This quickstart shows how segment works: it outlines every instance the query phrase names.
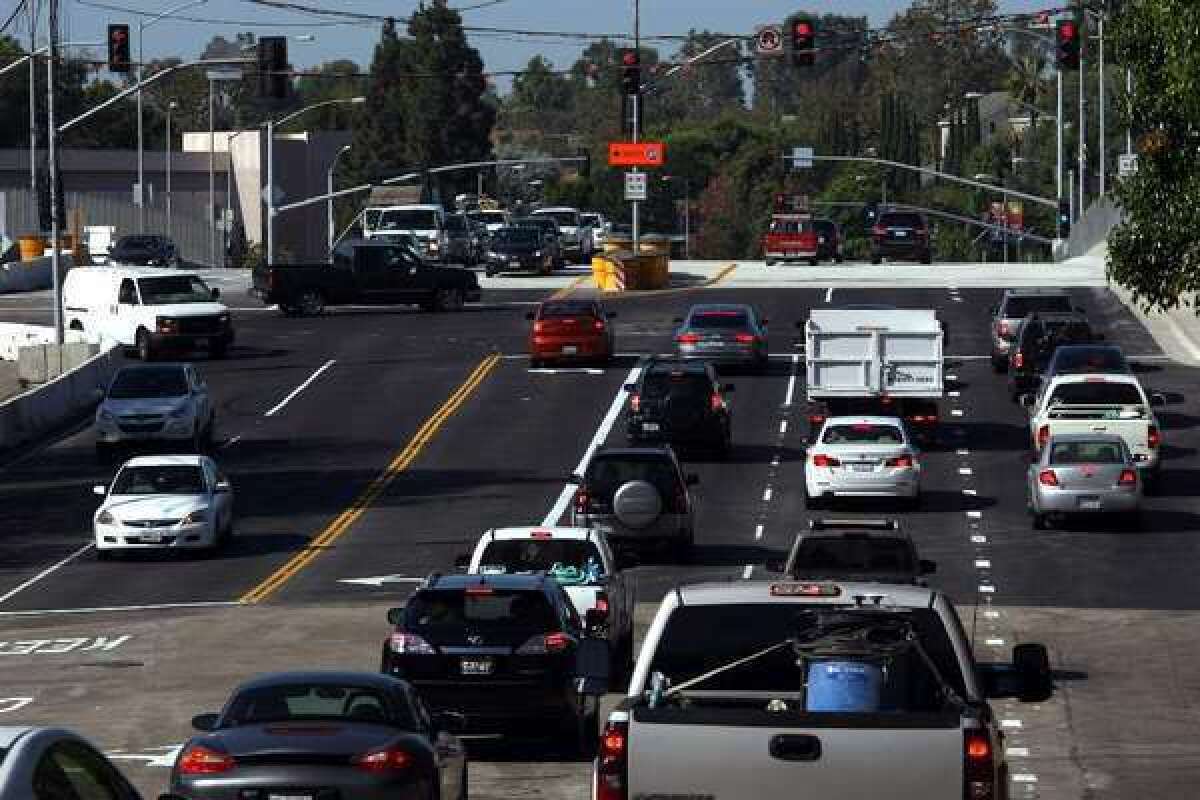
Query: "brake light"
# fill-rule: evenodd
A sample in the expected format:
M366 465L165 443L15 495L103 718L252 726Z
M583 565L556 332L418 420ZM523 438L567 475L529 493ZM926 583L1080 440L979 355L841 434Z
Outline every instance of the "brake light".
M1018 351L1012 355L1011 366L1016 369L1020 369L1024 367L1025 358L1022 352Z
M179 329L179 323L176 319L163 318L159 318L157 322L157 333L168 334L177 333Z
M938 420L937 416L933 414L923 415L918 414L916 415L912 415L908 417L909 421L915 424L924 425L936 424Z
M425 640L421 637L410 633L395 632L389 636L389 649L394 653L408 655L431 655L435 653L434 648Z
M568 634L561 632L554 632L546 634L541 634L531 637L515 652L519 655L533 655L556 654L564 652L569 648L573 641Z
M179 772L184 775L208 775L225 773L235 768L236 760L227 753L196 744L189 747L180 758L178 764Z
M597 592L594 609L605 614L609 613L610 605L606 592Z
M545 327L544 321L538 320L534 322L533 329L533 334L540 334L545 332Z
M906 455L892 458L886 460L885 466L900 468L910 468L915 466L915 462L912 456Z
M605 321L597 319L593 323L593 327L595 331L600 332L605 332Z
M575 514L585 514L592 510L592 497L585 486L580 486L575 492Z
M494 590L491 585L477 585L465 587L464 591L465 595L472 596L489 596L494 594Z
M413 756L407 751L394 747L367 752L355 758L354 763L357 768L373 773L386 773L406 770L414 764Z
M713 392L710 398L710 407L712 411L716 412L724 409L725 405L722 396L717 392Z
M1135 469L1123 469L1118 480L1118 485L1121 486L1132 487L1137 485L1137 474Z
M1013 334L1008 323L1004 321L999 321L996 326L996 332L999 337L1009 337Z
M817 425L821 424L825 421L826 417L822 414L809 414L808 419L809 423L813 425Z
M640 412L640 394L635 393L630 395L630 407L632 412L636 413Z
M993 800L996 795L996 780L993 747L986 731L978 730L965 730L964 735L964 799L969 800Z
M755 335L747 333L738 333L735 338L738 343L747 344L756 342L757 338Z
M1148 446L1152 449L1158 448L1161 444L1161 435L1156 425L1149 425L1147 434Z
M1044 448L1050 439L1050 429L1048 425L1042 425L1039 429L1037 435L1037 444L1039 449Z
M676 341L681 344L697 344L700 340L700 335L693 333L685 333L677 336Z
M627 720L615 720L609 719L600 737L596 767L596 800L627 800L627 778L628 724Z
M828 468L833 467L840 466L840 461L835 458L822 454L817 454L813 456L812 462L814 467Z
M886 235L886 228L877 225L872 228L872 235L877 237L881 237Z
M1046 486L1057 487L1059 484L1056 473L1052 470L1047 469L1040 472L1038 478L1040 484Z

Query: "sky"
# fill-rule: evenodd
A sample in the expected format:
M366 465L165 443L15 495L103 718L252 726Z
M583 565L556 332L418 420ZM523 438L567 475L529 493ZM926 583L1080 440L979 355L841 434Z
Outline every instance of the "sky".
M329 20L302 13L261 7L248 0L208 0L147 27L144 42L146 58L195 57L212 37L220 34L231 40L237 32L249 30L261 35L285 35L309 38L313 41L290 40L289 58L299 69L344 57L368 66L380 31L377 23L329 24ZM884 26L893 15L911 4L906 0L641 0L641 26L643 34L683 34L692 29L751 34L757 25L778 22L800 9L868 17L873 27ZM631 33L633 26L633 0L493 0L487 7L463 11L465 25L597 33ZM103 41L109 22L138 22L136 14L101 9L85 4L91 2L140 10L154 15L182 4L187 0L61 0L63 41ZM587 42L534 41L498 35L468 34L472 44L480 50L488 71L518 70L539 52L562 69L573 63ZM370 14L405 16L417 7L417 0L294 0L304 5ZM1055 0L999 0L1001 12L1022 12L1063 5ZM0 0L0 19L6 18L20 0ZM450 0L452 8L485 5L489 0ZM16 34L27 38L27 27L21 26ZM252 26L222 21L257 23ZM44 8L48 0L36 0ZM134 57L137 46L135 24Z

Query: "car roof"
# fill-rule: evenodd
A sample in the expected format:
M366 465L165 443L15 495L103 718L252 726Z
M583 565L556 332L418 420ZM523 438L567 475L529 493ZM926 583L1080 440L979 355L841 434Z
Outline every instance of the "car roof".
M182 455L150 455L133 457L125 462L121 467L179 466L199 466L207 462L207 457L200 455L180 454Z
M557 526L539 526L537 527L510 527L493 529L487 532L493 540L503 541L533 539L535 533L542 534L549 534L555 540L592 541L600 535L599 531L590 528Z
M268 673L257 676L239 685L235 692L283 685L308 683L315 684L344 684L364 686L384 690L390 690L406 684L404 682L385 674L365 671L337 670L305 670L301 671L287 671Z
M536 209L532 213L534 215L547 212L568 212L579 213L578 209L573 207L561 206L548 206Z
M853 416L842 416L830 417L826 419L826 425L894 425L903 427L902 420L896 416L873 415Z
M906 584L887 584L832 580L812 580L781 578L776 580L762 580L685 584L677 588L680 605L724 605L790 602L838 605L855 605L854 595L873 597L884 593L890 602L883 605L910 608L930 608L939 593L932 589ZM837 598L805 596L775 596L770 593L770 586L788 583L835 584L842 590Z

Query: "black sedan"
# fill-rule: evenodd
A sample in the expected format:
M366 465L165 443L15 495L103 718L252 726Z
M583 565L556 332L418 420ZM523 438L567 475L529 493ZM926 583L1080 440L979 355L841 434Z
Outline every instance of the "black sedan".
M504 272L517 271L529 271L548 276L553 271L555 263L555 250L547 244L537 228L508 226L501 228L490 237L485 254L485 272L490 277Z
M121 237L109 252L108 259L110 264L137 266L161 266L178 268L183 264L175 243L169 237L153 234L131 235Z
M431 715L407 682L383 675L354 672L295 672L264 675L237 687L222 712L195 716L192 726L203 733L184 744L171 773L169 797L178 800L429 800L466 797L467 762L464 749L452 731L462 729L462 716L451 714Z

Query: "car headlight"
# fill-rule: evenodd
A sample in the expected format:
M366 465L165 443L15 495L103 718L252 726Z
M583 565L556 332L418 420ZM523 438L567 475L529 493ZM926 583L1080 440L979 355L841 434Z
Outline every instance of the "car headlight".
M204 523L208 520L208 509L199 509L188 514L181 519L180 524L185 525Z
M430 251L436 251L440 249L440 243L436 241L431 241L427 243Z
M495 259L501 257L499 253L489 250L486 254L488 258Z
M541 250L536 250L533 255L535 258L539 258L543 256L543 251Z
M96 518L96 523L102 525L111 525L115 523L115 519L111 513L107 511L101 511Z

